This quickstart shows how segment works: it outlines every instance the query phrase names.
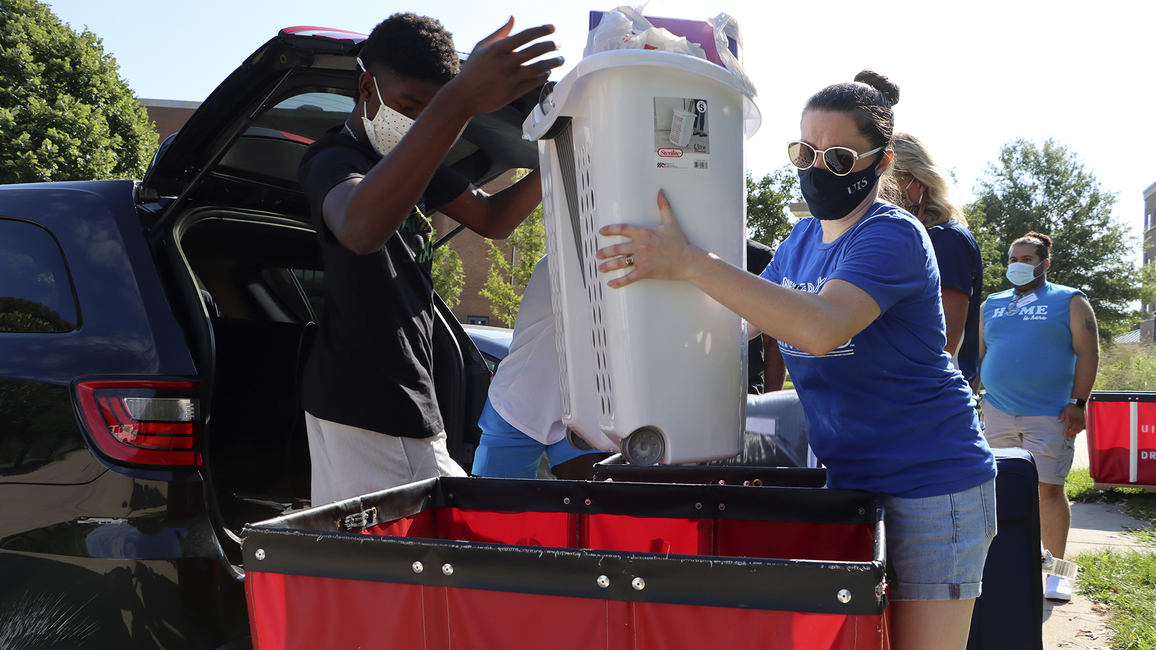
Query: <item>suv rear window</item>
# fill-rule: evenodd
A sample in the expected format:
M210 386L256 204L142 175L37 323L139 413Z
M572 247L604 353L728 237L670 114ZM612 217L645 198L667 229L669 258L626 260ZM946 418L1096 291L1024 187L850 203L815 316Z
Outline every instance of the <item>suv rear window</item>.
M66 332L79 329L79 316L73 288L61 249L53 236L41 226L20 220L0 218L0 332Z
M305 92L288 97L257 118L227 152L220 163L222 173L296 187L299 163L308 145L321 138L328 130L345 122L356 103L352 97L334 92ZM459 138L442 162L447 165L453 165L479 151L478 147L464 138Z
M259 117L249 131L255 135L260 134L260 128L272 131L285 138L310 143L318 139L332 127L343 122L349 115L355 104L355 100L351 97L339 94L318 92L307 92L287 98Z
M271 178L296 185L299 163L307 147L334 126L342 123L349 115L355 103L351 97L331 93L309 92L287 98L259 117L254 122L229 150L220 163L222 171L254 178Z

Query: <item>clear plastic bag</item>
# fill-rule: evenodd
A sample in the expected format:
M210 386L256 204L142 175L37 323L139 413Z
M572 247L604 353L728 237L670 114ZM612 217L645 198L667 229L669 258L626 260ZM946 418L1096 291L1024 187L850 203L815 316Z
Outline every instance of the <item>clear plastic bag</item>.
M642 14L642 6L620 6L613 10L604 12L598 25L589 31L584 57L601 52L626 49L646 49L686 54L705 59L709 58L701 45L653 24ZM741 64L742 36L737 21L726 13L704 21L711 26L714 36L714 46L717 52L719 62L736 77L740 90L749 97L755 97L757 93L754 85L744 71ZM737 44L738 56L730 51L731 42Z
M624 49L646 49L686 54L705 59L706 55L701 46L681 36L677 36L664 28L656 27L641 14L641 8L636 6L621 6L611 11L605 12L598 26L590 31L584 57L600 52Z
M725 13L721 13L708 21L712 25L714 32L716 49L726 68L734 74L738 81L742 92L750 97L755 97L757 93L755 86L743 69L739 58L732 54L729 48L729 42L733 40L737 44L740 57L743 45L742 35L737 20Z

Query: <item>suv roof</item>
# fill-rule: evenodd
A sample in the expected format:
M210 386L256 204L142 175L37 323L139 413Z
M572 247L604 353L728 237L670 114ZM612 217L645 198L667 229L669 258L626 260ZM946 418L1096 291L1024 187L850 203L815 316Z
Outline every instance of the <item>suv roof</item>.
M226 196L232 204L275 210L281 214L308 221L309 213L297 180L298 164L307 146L331 128L345 120L355 103L356 58L366 37L358 33L326 28L301 26L283 29L254 53L205 100L180 131L163 143L146 173L137 196L138 203L160 202L154 233L186 202L220 202ZM511 168L537 166L537 145L522 138L521 123L537 101L537 89L497 111L475 117L444 161L478 185ZM176 201L160 201L164 197L175 197Z

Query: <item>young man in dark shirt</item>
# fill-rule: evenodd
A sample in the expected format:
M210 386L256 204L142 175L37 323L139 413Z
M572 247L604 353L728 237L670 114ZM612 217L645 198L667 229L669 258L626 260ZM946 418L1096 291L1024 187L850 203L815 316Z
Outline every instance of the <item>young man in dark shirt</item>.
M553 32L553 26L535 27L511 36L513 20L479 43L461 68L452 38L437 20L410 14L395 14L374 29L361 50L357 102L347 121L310 146L299 171L321 242L326 278L326 299L314 348L305 371L303 391L312 464L312 500L318 505L438 475L465 475L448 454L432 376L433 309L428 211L436 209L488 238L505 238L542 200L538 171L498 194L489 196L440 163L473 115L494 111L547 80L550 70L562 64L560 57L530 62L557 49L551 41L535 42Z

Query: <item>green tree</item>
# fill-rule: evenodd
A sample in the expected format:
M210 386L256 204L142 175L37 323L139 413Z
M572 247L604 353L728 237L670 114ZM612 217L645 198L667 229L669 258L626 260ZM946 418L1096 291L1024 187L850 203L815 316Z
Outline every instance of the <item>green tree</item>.
M501 248L488 239L489 248L487 256L491 263L486 280L479 294L489 299L493 307L493 315L511 328L515 322L525 288L528 284L534 267L545 253L545 236L543 212L540 205L523 223L518 226L506 241L504 248L511 251L512 262Z
M432 278L435 290L451 310L459 304L461 292L465 282L465 275L462 262L458 253L449 246L448 241L434 249L432 261ZM432 240L437 241L435 232L431 232Z
M1007 250L1012 241L1030 231L1047 234L1054 239L1048 281L1083 290L1087 294L1100 326L1102 343L1128 330L1140 316L1129 305L1141 297L1142 273L1134 262L1133 238L1128 228L1112 216L1117 195L1102 189L1099 182L1070 148L1049 139L1041 146L1024 139L1017 139L1003 145L997 164L989 164L976 189L977 200L966 208L969 223L981 246L985 265L985 294L1010 287L1003 275L1007 266Z
M747 203L747 231L750 238L775 249L788 235L793 225L789 209L790 203L802 201L797 175L790 166L785 166L756 181L749 172L746 177Z
M100 39L86 29L79 34L63 23L40 0L0 0L0 143L0 183L141 177L157 144L157 133L126 83L118 75L118 67L112 56L104 53Z

